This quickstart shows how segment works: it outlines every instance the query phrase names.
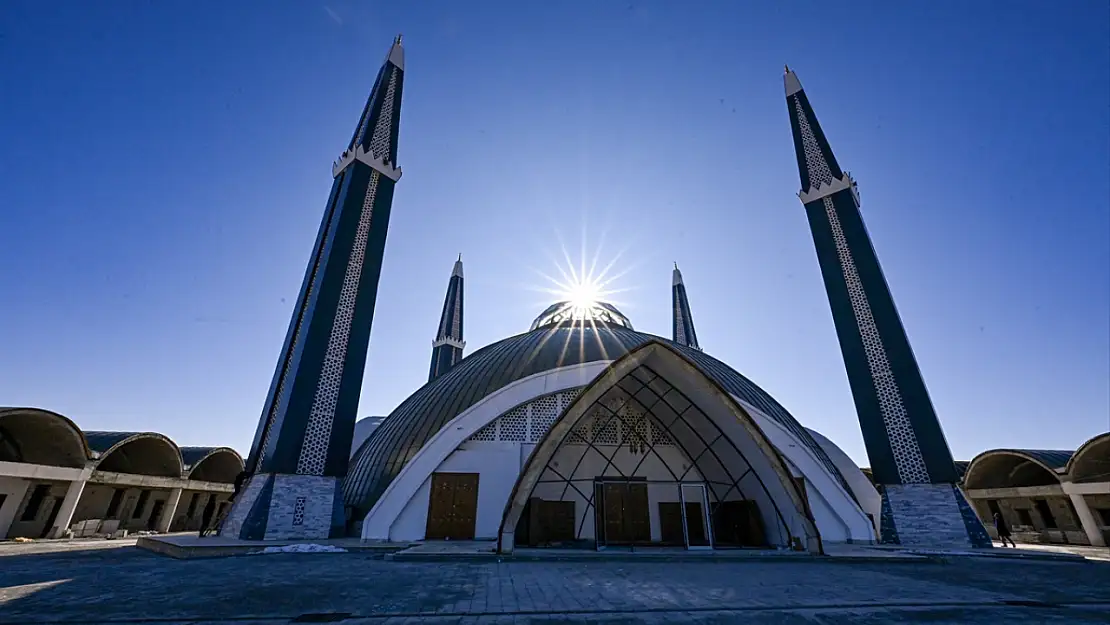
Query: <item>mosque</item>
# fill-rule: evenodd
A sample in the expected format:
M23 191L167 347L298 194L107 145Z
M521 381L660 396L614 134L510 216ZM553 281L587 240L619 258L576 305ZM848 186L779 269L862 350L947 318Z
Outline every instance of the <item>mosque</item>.
M250 539L314 538L347 535L382 541L493 539L502 554L522 545L600 548L629 545L668 545L693 549L760 547L822 552L824 542L883 542L967 547L990 545L989 537L958 487L955 466L861 218L856 183L839 166L796 75L787 68L784 85L802 189L798 195L807 213L872 466L870 481L829 438L807 428L754 382L700 348L681 271L673 269L671 338L639 331L612 303L585 298L554 303L536 317L526 331L464 355L464 275L461 257L451 273L426 383L386 417L358 428L366 439L354 440L355 420L393 195L402 173L397 164L405 53L399 37L389 51L348 145L333 164L333 187L245 468L251 476L219 530L223 536Z
M332 167L333 185L247 460L223 448L164 456L162 469L147 466L161 439L135 446L153 433L103 441L94 453L86 436L68 469L139 486L155 478L107 476L94 465L131 443L131 454L115 473L138 470L162 475L174 499L155 524L170 530L183 488L212 491L225 503L240 467L248 476L219 527L221 537L251 540L292 540L355 536L369 541L492 540L501 554L522 547L605 549L644 546L684 549L765 548L822 553L828 543L878 543L937 548L990 547L990 536L980 520L1000 505L1014 515L1020 497L1078 495L1073 509L1092 545L1103 532L1083 497L1101 497L1110 458L1110 439L1099 438L1076 465L1087 484L1066 489L1058 467L1048 467L1056 482L1045 481L1043 452L986 453L969 466L954 462L864 224L856 182L839 165L796 74L786 68L784 86L801 192L871 467L866 474L829 438L807 427L757 384L701 348L685 283L677 264L672 271L672 325L669 337L644 332L613 304L586 296L550 304L521 332L464 355L464 274L461 256L453 266L433 347L427 382L386 416L356 420L393 196L402 175L397 163L405 52L398 36L388 53L350 140ZM70 526L80 489L55 507L52 535ZM223 460L209 483L188 473L217 455ZM4 423L0 411L0 476L4 471Z

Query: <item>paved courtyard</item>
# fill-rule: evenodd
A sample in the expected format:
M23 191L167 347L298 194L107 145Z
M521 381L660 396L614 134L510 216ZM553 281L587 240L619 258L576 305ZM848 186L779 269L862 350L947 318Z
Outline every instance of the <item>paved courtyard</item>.
M334 622L353 623L433 625L616 623L878 623L901 622L958 623L1110 623L1110 563L1026 561L976 558L941 562L854 563L805 561L777 562L597 562L409 563L384 561L367 554L284 554L178 561L119 543L0 545L0 623L253 623Z

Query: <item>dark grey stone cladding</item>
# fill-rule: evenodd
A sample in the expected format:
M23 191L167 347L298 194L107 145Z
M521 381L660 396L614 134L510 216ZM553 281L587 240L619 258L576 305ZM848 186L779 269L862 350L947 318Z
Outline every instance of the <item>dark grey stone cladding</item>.
M786 428L813 453L851 495L851 489L831 460L809 434L779 403L748 379L724 363L700 351L676 344L669 340L615 325L601 324L596 330L578 325L567 324L555 327L544 327L488 345L465 358L444 375L420 388L387 417L353 456L343 488L345 505L353 509L353 521L361 520L400 471L439 430L455 417L490 394L514 381L551 369L591 362L615 360L637 346L654 339L672 345L730 393L753 405Z

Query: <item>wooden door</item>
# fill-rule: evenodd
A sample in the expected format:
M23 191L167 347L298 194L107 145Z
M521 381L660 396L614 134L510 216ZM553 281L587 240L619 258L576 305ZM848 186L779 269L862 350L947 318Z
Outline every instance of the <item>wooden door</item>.
M471 473L433 473L426 530L426 539L472 540L475 534L477 499L479 475Z
M626 520L626 525L630 540L635 543L650 543L651 539L649 505L647 487L645 483L628 483L624 515Z
M706 533L705 518L701 502L686 501L685 505L685 509L689 546L709 546L710 542Z
M682 525L682 517L681 504L678 502L658 502L659 512L661 536L662 543L668 545L681 546L685 544L685 540Z
M543 526L543 535L542 539L544 543L570 541L575 539L575 501L541 501L540 508Z
M626 482L603 482L602 491L603 542L609 544L647 543L651 541L649 508L646 483Z
M625 489L623 483L604 483L603 488L603 510L602 514L604 523L604 542L608 544L616 544L627 542L624 527L624 497Z
M453 532L449 538L461 540L472 540L475 536L479 474L455 474L455 482L453 520Z

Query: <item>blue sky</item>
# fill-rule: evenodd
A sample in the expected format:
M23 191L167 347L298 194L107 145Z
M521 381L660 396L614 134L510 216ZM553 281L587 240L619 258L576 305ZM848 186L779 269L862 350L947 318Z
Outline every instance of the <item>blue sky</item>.
M617 262L616 303L640 330L669 336L670 263L683 269L702 346L758 382L806 424L827 434L863 465L866 457L804 213L781 83L784 62L797 71L842 165L858 179L867 223L954 454L965 459L991 447L1071 448L1110 426L1110 10L1098 1L934 3L702 2L220 2L0 2L0 404L41 406L66 414L87 429L154 430L185 444L226 444L247 452L331 183L330 164L344 146L394 34L404 32L407 62L399 157L404 172L395 199L359 415L385 414L424 382L443 294L456 253L466 262L467 352L525 329L551 298L537 291L563 262L561 248Z

